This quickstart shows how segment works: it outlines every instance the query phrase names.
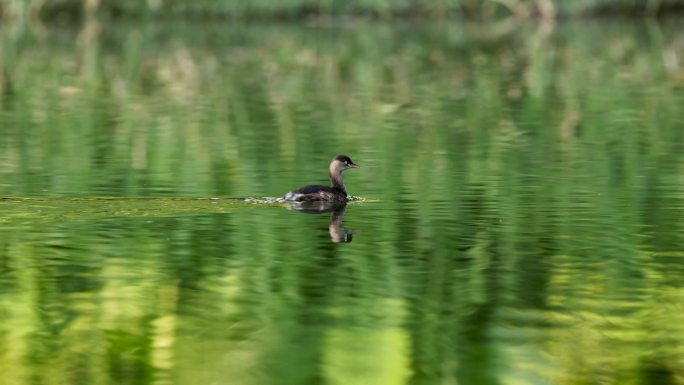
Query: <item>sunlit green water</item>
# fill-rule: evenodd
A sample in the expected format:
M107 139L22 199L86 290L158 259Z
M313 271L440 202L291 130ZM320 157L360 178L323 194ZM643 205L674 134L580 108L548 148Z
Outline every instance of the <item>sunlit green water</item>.
M86 25L78 31L46 31L19 26L3 30L0 114L0 205L0 384L684 384L684 74L681 30L676 24L582 23L557 25L496 25L344 24L331 28L210 24ZM338 226L331 226L331 214L302 214L279 205L206 198L278 196L303 184L325 182L327 162L335 153L347 153L362 168L344 173L349 192L368 199L348 206ZM332 243L344 228L353 235L351 243Z

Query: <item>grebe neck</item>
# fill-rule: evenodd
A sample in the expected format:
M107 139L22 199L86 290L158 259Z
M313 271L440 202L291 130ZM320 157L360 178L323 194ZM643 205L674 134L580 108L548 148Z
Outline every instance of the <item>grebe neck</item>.
M329 174L331 182L333 188L337 188L344 192L346 195L346 189L342 178L341 171L332 167L331 167L329 171Z

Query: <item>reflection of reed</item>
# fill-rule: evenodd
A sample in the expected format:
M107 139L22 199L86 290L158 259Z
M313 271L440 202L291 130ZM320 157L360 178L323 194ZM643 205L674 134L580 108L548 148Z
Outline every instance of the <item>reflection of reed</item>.
M5 65L4 60L3 63L0 63L0 103L3 103L5 100L10 98L13 91L12 81L10 73L8 69ZM2 56L2 43L0 43L0 56Z
M571 44L557 45L557 30L539 26L531 34L519 23L508 22L508 28L450 30L438 26L420 30L410 37L395 29L365 27L363 31L347 31L312 51L307 35L298 30L246 29L225 34L213 29L174 34L136 28L120 29L91 20L80 30L76 51L48 40L26 44L5 29L2 35L3 71L0 77L4 97L17 88L17 79L23 79L16 106L27 113L10 117L20 125L31 125L35 136L6 131L0 140L19 141L28 151L18 151L15 145L0 147L0 157L5 164L43 170L48 174L84 175L93 169L92 159L109 159L108 167L120 174L103 183L130 191L146 186L192 186L199 195L251 195L278 189L265 188L263 174L281 171L280 163L313 158L316 153L329 152L334 143L382 155L377 164L394 164L393 155L415 147L416 137L424 150L446 155L469 140L484 148L497 141L507 148L527 140L525 121L532 119L556 128L556 136L567 142L578 136L579 129L609 123L606 135L623 138L633 134L614 129L608 121L587 120L587 106L598 109L613 107L605 95L622 95L625 107L650 104L649 112L667 111L665 123L645 128L662 134L643 136L649 148L667 132L679 114L677 99L663 97L671 92L656 70L665 64L671 81L681 83L681 36L666 26L637 39L622 26L607 29L588 25L577 31L566 25L560 35L572 37ZM436 178L431 162L453 169L459 166L457 157L439 155L401 166L406 178ZM643 85L645 79L652 79L653 96L646 101L643 95L629 91L631 85ZM87 188L68 179L57 185L67 193ZM91 156L92 138L97 138L101 156ZM219 49L234 40L244 42L223 52ZM379 42L389 40L401 42L389 50ZM51 127L62 133L43 140ZM504 164L503 158L491 158L487 164ZM522 115L507 113L526 105ZM3 127L11 126L7 117L1 117ZM67 104L55 113L56 102ZM485 126L489 136L477 136ZM453 46L464 54L453 54ZM592 39L599 32L603 39Z
M246 372L244 361L258 362L268 355L291 371L298 356L316 372L320 347L313 347L309 356L300 354L301 341L320 342L309 333L322 329L301 294L308 285L324 306L322 314L350 316L378 306L340 308L348 298L376 295L392 307L397 296L412 297L406 320L389 312L410 333L412 366L426 382L493 383L509 374L491 368L529 367L530 354L543 344L571 383L590 383L599 377L615 382L625 375L604 370L615 366L633 374L662 355L664 367L682 362L682 311L671 311L682 301L681 276L683 157L680 121L684 118L674 81L681 83L681 37L666 26L650 37L631 25L595 28L590 22L580 28L558 24L553 32L537 31L532 39L523 28L488 37L437 26L402 31L375 27L317 35L316 65L311 65L311 30L252 28L223 34L224 28L158 33L154 30L84 27L77 54L98 59L89 80L75 67L73 47L3 35L3 87L14 91L13 102L0 113L0 191L3 195L146 194L249 194L284 190L272 182L288 160L303 165L340 143L376 158L365 186L387 200L392 217L367 219L368 232L382 243L358 239L352 247L343 247L345 268L334 271L346 280L309 275L321 266L315 254L287 254L295 241L315 250L319 240L288 228L266 210L254 216L221 201L143 200L3 203L2 296L7 312L0 326L5 339L2 369L81 374L73 367L112 368L103 374L150 368L142 355L131 358L131 351L150 352L158 369L170 366L165 349L197 360L196 371L210 372L202 360L220 360L214 368L224 368L227 361ZM221 338L202 338L267 320L276 324L274 330L255 328L263 339L239 344L238 360L226 361L224 348L205 355ZM342 226L344 211L332 210L328 230L332 242L351 242L351 232ZM537 343L508 345L499 338L508 329L534 333ZM104 319L110 333L95 341L93 323ZM54 92L54 86L77 86L85 92ZM199 308L208 314L201 322L187 314ZM343 332L329 338L344 344L350 335ZM234 323L224 323L223 313L236 312ZM124 85L122 94L112 92L112 80ZM27 229L50 227L53 237ZM63 322L79 312L94 316ZM170 319L177 306L185 320ZM485 372L489 381L467 380ZM621 298L608 315L611 298ZM641 341L651 341L655 349L644 349ZM93 347L110 350L93 356ZM318 281L331 286L317 291ZM98 44L103 36L114 44ZM437 379L451 374L453 382Z

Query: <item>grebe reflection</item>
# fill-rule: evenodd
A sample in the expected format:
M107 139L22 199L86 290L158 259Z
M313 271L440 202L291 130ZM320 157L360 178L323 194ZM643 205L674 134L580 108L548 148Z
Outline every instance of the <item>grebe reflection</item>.
M346 209L346 205L339 209L332 212L330 222L328 228L330 237L333 243L351 243L353 236L353 230L350 230L342 226L342 222Z
M331 202L321 201L317 201L315 202L293 202L288 204L288 209L310 214L321 214L331 212L331 217L328 227L330 238L333 243L348 243L352 241L354 231L343 227L342 223L346 209L346 204L331 204Z

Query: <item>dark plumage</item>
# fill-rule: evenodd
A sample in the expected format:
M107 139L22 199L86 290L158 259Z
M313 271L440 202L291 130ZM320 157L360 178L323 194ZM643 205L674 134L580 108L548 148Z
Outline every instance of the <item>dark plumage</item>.
M286 201L303 202L323 201L343 203L347 201L347 194L345 186L342 179L341 173L346 169L358 167L347 155L337 155L332 160L329 166L329 174L331 182L331 187L319 185L308 185L296 190L287 193L284 198Z

